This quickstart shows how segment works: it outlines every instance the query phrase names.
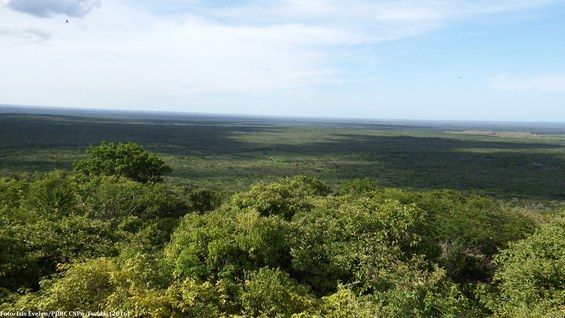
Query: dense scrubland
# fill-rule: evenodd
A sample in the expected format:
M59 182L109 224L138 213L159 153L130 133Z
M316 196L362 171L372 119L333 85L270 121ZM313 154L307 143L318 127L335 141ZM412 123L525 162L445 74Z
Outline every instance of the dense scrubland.
M537 133L532 136L486 136L467 131L444 132L437 129L303 125L290 126L236 123L132 122L126 125L118 120L13 115L1 117L0 136L11 136L0 141L3 176L0 180L0 311L37 310L125 311L140 317L562 317L565 310L565 229L563 206L563 136L554 132ZM158 153L154 155L135 143L103 143L99 140L118 141L133 140ZM86 144L97 144L84 151Z
M356 178L369 178L378 182L380 186L423 190L444 188L476 192L503 199L526 199L546 203L552 200L562 201L565 196L565 126L517 126L489 124L478 125L428 122L417 124L341 122L229 117L175 117L162 119L124 114L129 118L113 117L98 118L56 115L0 114L0 175L57 169L70 169L72 162L81 158L84 147L104 141L117 142L136 142L153 152L158 153L174 170L164 178L167 182L229 193L244 190L258 182L273 182L285 176L306 175L315 177L334 185Z

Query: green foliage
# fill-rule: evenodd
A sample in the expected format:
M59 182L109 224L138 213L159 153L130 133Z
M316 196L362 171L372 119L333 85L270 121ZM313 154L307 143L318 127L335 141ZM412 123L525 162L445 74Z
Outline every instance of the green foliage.
M441 316L452 317L474 317L479 316L479 310L472 307L470 301L461 291L459 287L449 279L443 269L436 267L429 268L423 257L415 257L407 261L399 261L390 256L382 256L387 254L379 250L365 256L357 275L364 281L363 288L373 290L374 303L378 304L379 317L437 317Z
M15 224L5 229L0 229L0 254L6 254L0 260L0 286L13 290L20 288L35 288L40 278L54 272L57 264L67 262L71 259L83 259L106 255L115 255L117 251L114 244L121 237L119 233L114 232L110 224L96 220L92 220L82 216L69 216L55 221L49 220L40 220L36 222L24 224Z
M494 277L498 290L498 296L491 305L497 316L506 317L559 317L565 308L565 222L562 217L548 224L544 225L533 234L524 239L511 244L509 248L503 251L495 257L495 262L499 267Z
M493 274L492 257L500 248L504 248L509 241L523 238L525 234L532 232L535 226L531 219L505 210L493 200L475 195L465 195L459 192L448 190L437 190L425 192L416 192L393 189L383 189L373 193L372 198L377 202L382 202L393 199L406 204L413 204L426 213L426 220L423 224L422 230L428 243L425 254L432 260L446 269L449 276L454 279L461 282L489 281Z
M54 273L57 264L104 256L113 256L118 253L119 245L127 245L129 241L146 243L140 249L154 249L163 246L169 239L174 227L178 222L174 219L188 212L188 205L181 197L182 190L163 184L142 184L122 178L101 176L79 182L59 170L30 179L0 179L0 196L7 202L0 209L0 287L14 291L21 288L37 288L40 278ZM160 226L158 230L150 228L152 224Z
M76 193L75 185L71 179L66 177L65 171L54 171L47 174L42 178L37 179L32 182L28 190L28 194L21 203L23 209L33 211L44 217L67 215L73 214L77 208L78 200Z
M354 180L336 194L329 186L314 178L304 177L285 178L275 183L255 185L249 191L237 193L220 206L217 194L206 190L188 191L180 186L156 182L143 183L112 175L69 175L57 171L43 175L0 179L0 239L0 310L64 310L125 311L136 317L477 317L492 315L504 317L559 315L564 300L563 221L558 219L534 231L536 226L529 218L512 212L491 199L447 190L424 192L375 187L367 180Z
M74 163L74 173L90 176L95 175L109 175L123 177L139 182L153 182L162 181L162 175L173 171L170 167L166 165L164 161L160 159L155 155L148 152L139 145L131 142L127 143L114 143L102 142L100 145L87 148L86 153L86 158Z
M262 215L280 215L286 218L291 218L294 214L311 206L307 199L311 196L322 196L330 193L330 187L319 180L309 177L300 176L292 178L285 178L278 182L267 184L259 184L254 186L248 191L237 194L232 197L231 204L239 208L252 208L258 211Z
M293 318L320 318L324 317L331 318L366 318L375 317L379 310L378 305L366 297L360 297L349 288L340 285L337 291L333 294L321 298L321 301L317 309L300 313L293 316Z
M386 317L407 316L477 316L481 310L457 283L464 274L466 282L476 283L490 275L491 267L475 269L469 262L449 257L456 254L452 246L449 254L445 250L445 242L455 242L466 248L458 254L471 258L470 250L478 254L481 262L492 255L511 238L522 236L531 229L531 223L518 217L511 217L491 201L476 197L469 197L450 192L409 192L388 189L351 196L334 197L321 195L317 192L303 193L302 200L308 203L290 210L288 202L295 203L293 196L282 197L264 195L269 190L278 189L290 179L284 179L281 183L255 188L249 192L236 195L228 205L204 215L187 215L173 235L173 239L166 249L167 260L172 265L177 276L214 282L226 282L228 286L240 285L246 281L245 272L255 272L266 266L277 268L286 273L299 284L307 286L318 295L327 295L337 291L339 282L351 284L352 291L364 295L362 303ZM259 200L276 197L263 213L257 211L266 205L241 204L253 201L252 194L257 195ZM461 236L461 228L456 222L471 223L476 227L473 236ZM314 306L299 315L316 315L323 311ZM465 272L470 269L478 271L483 276ZM235 294L234 287L227 287ZM294 211L285 214L279 211Z
M368 178L357 178L345 182L341 185L340 194L345 195L349 194L352 195L361 195L366 194L377 189L377 186L376 182Z
M169 317L208 317L212 318L222 316L222 312L227 308L225 304L226 298L221 284L213 285L209 282L199 283L191 279L187 279L168 288L165 295L169 298L168 302L173 309Z
M172 234L180 222L179 218L157 218L157 219L146 222L144 224L134 236L130 245L132 247L137 247L139 251L156 252L162 249L170 240Z
M275 267L288 263L289 257L288 237L290 232L288 223L278 216L261 217L258 213L252 210L225 210L221 209L204 215L190 214L186 216L173 235L171 242L167 247L166 252L167 258L174 266L176 275L180 277L190 277L196 279L208 279L214 281L225 279L232 283L242 279L245 271L254 269L268 265Z
M134 316L139 317L217 317L223 312L229 310L224 289L221 284L214 285L208 282L200 282L190 279L175 281L168 280L158 258L148 255L137 255L131 258L127 258L122 262L120 270L113 275L118 278L120 283L106 299L106 311L121 311L128 312Z
M82 211L87 212L89 217L110 221L119 221L126 217L137 217L144 220L160 217L179 217L187 213L189 209L189 204L183 197L182 190L174 186L158 183L143 184L125 179L112 176L103 176L99 177L93 177L89 180L76 185L76 190L79 192L83 202L88 208Z
M335 290L339 281L348 282L353 280L353 270L359 263L360 257L365 254L367 246L379 245L385 247L391 247L391 252L409 255L413 249L417 247L421 240L419 232L423 219L422 211L412 206L403 205L396 201L387 201L382 204L376 203L368 198L342 198L319 200L314 209L295 215L293 222L296 233L291 251L293 268L303 280L309 283L318 292L324 294Z
M114 263L107 259L100 259L76 265L68 268L60 278L42 281L42 290L45 290L35 302L38 309L47 311L51 308L57 308L58 310L69 311L78 309L88 311L99 311L104 309L106 298L109 296L119 283L113 273L117 270Z
M188 199L191 210L201 213L214 210L216 208L220 205L221 201L219 194L213 191L205 189L198 189L191 191L188 195Z
M254 272L250 272L243 283L242 289L239 296L246 316L255 317L289 317L293 314L302 312L307 310L315 304L315 299L309 292L308 287L299 284L290 277L287 273L277 269L270 269L266 267Z

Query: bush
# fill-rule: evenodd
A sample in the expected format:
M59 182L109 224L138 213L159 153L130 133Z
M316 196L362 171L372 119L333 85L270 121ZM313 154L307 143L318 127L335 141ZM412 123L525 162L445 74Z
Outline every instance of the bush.
M84 263L76 264L72 266L67 266L60 268L64 271L61 276L55 279L46 280L42 281L42 292L38 295L29 295L20 300L16 307L21 306L25 309L31 309L24 307L30 306L37 310L48 311L53 311L57 310L66 311L80 310L85 311L98 311L105 310L107 297L113 292L119 282L115 280L115 275L113 275L117 270L114 263L107 259L99 259Z
M363 318L371 318L376 317L379 309L378 306L367 297L360 297L349 288L340 285L336 293L321 298L321 302L318 309L312 312L304 312L298 315L295 315L294 318L346 318L350 317Z
M279 215L288 219L298 212L307 209L312 205L309 202L308 198L312 196L323 196L329 194L331 189L324 183L316 179L303 176L299 176L292 178L285 178L278 182L267 184L259 184L254 186L248 191L237 194L232 197L231 204L239 209L252 208L256 210L263 216L272 215Z
M561 218L544 225L533 234L524 239L511 244L509 248L503 251L495 257L495 264L499 266L494 277L498 290L498 295L492 307L496 314L503 317L556 317L560 316L565 308L565 221Z
M43 220L22 225L13 225L7 229L0 231L0 241L12 241L17 244L9 245L10 257L3 260L0 266L6 269L0 273L0 286L15 290L19 288L36 288L40 278L54 272L58 264L67 262L71 260L84 259L101 256L110 256L118 254L114 244L121 238L119 234L114 232L110 224L101 221L93 220L80 216L70 216L57 221Z
M422 224L422 228L428 249L425 253L429 260L445 268L449 277L461 283L486 282L490 281L494 272L491 259L500 249L506 247L508 242L522 238L533 231L535 225L531 219L502 209L500 205L488 198L472 195L468 196L456 191L446 190L439 190L422 192L406 191L394 189L384 189L371 193L371 198L377 202L393 199L405 204L413 204L426 213L426 220Z
M233 283L242 278L245 271L257 269L264 266L283 266L289 263L289 224L278 216L261 217L257 212L248 210L220 210L202 215L194 214L187 215L173 234L170 244L166 248L167 259L172 263L178 277L189 277L195 279L207 279L213 281L225 279Z
M564 245L565 228L562 219L543 226L532 235L525 237L535 228L531 220L505 210L492 200L448 190L419 192L394 189L372 189L364 179L352 182L343 195L331 195L330 188L316 179L305 177L286 178L276 183L256 185L217 208L213 192L197 190L186 196L186 189L162 183L141 183L118 176L68 176L63 172L58 171L26 179L0 179L0 233L0 306L0 310L80 310L127 311L138 317L225 317L241 315L251 317L479 317L492 313L500 317L559 316L564 300Z
M197 212L202 213L213 210L219 206L221 199L219 195L215 192L210 190L202 189L192 190L188 195L188 198L190 209Z
M89 217L109 221L115 224L120 222L124 218L133 216L145 220L161 217L181 217L189 211L189 205L181 196L182 191L175 186L157 183L147 184L138 183L124 178L120 178L112 176L91 177L87 182L75 184L76 191L79 191L82 203L84 207L82 213L86 213Z
M310 295L307 287L299 284L288 276L288 274L278 269L270 269L265 267L253 272L248 273L241 290L240 297L244 312L247 316L254 317L289 317L293 314L302 312L307 310L315 304L314 297Z
M173 219L185 214L188 210L188 205L180 197L181 191L172 186L154 183L150 184L142 184L127 179L110 176L93 177L85 182L79 182L59 170L27 180L4 179L0 180L0 197L6 199L7 205L0 209L0 287L13 291L23 288L37 289L39 280L55 272L57 264L99 257L117 255L119 249L133 240L138 244L148 244L139 249L152 250L163 246L169 239L174 227L178 223ZM159 224L169 226L158 230L150 229L149 225L164 220ZM134 235L142 229L144 233Z
M307 283L317 292L323 295L335 291L339 282L348 283L354 281L354 270L369 248L376 245L385 247L387 253L391 253L400 258L410 256L416 249L420 248L422 223L424 219L422 211L412 206L404 205L392 200L381 203L376 202L366 197L360 198L329 198L322 200L318 200L316 206L310 211L296 214L292 222L296 234L293 238L291 251L292 261L292 268L299 280Z
M364 195L377 189L377 185L376 182L368 178L357 178L343 183L340 190L340 194L345 195Z
M109 175L128 178L135 181L144 183L162 181L162 175L171 172L171 168L155 155L148 152L139 145L135 143L114 143L102 142L100 145L87 148L86 153L86 158L74 163L73 168L75 173L88 176Z

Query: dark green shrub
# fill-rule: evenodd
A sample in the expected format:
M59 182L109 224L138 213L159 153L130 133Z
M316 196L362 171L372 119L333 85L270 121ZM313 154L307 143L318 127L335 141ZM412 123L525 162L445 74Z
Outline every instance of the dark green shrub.
M221 202L221 198L220 198L219 194L213 191L204 189L199 189L191 191L188 195L188 200L191 211L196 211L200 213L203 213L207 211L211 211L218 207Z

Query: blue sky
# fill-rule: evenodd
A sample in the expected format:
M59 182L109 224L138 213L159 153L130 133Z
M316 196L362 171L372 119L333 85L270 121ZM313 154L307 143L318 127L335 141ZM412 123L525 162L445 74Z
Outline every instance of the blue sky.
M490 1L478 0L415 0L393 1L344 0L214 1L184 0L0 0L0 104L38 105L72 107L182 111L190 112L397 119L492 120L528 121L565 121L565 1L539 0Z

